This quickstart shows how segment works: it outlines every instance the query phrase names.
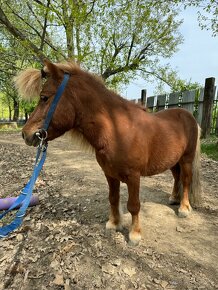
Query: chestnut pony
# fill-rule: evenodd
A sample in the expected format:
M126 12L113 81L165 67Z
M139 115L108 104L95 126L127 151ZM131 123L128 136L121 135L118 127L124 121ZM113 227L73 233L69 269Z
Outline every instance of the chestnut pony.
M169 169L171 170L174 178L174 187L169 200L170 204L180 203L179 216L186 217L191 211L189 199L189 192L195 205L200 199L199 164L199 145L200 129L191 113L183 109L178 108L165 110L155 113L146 112L144 108L124 99L106 87L100 78L81 69L78 65L69 62L54 64L46 60L42 71L35 69L28 69L20 73L15 79L15 83L22 97L30 99L37 95L41 97L38 104L25 125L22 132L26 144L36 146L39 141L36 134L42 126L50 105L58 87L62 81L64 73L70 74L70 78L55 111L48 130L47 140L50 141L62 135L66 132L71 132L75 138L79 138L84 142L89 143L95 152L96 158L106 177L109 188L110 211L109 220L106 224L106 229L119 229L121 225L121 214L119 209L120 191L120 182L126 183L128 188L128 198L127 207L132 216L132 225L129 234L129 241L134 244L138 243L141 238L141 231L139 218L140 204L139 196L140 176L149 176L157 174ZM182 188L182 193L180 196L180 188Z

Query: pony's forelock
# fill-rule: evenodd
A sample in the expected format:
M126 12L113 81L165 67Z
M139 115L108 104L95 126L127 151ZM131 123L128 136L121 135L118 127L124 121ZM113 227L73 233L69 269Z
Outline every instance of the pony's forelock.
M14 77L14 81L16 89L17 89L20 96L25 100L30 101L38 97L39 97L40 92L42 87L42 78L41 71L37 69L31 68L30 68L21 72L16 76Z

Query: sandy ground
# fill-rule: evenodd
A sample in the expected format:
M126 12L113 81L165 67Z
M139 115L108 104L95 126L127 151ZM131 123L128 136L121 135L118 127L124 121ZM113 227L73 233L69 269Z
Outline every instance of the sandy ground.
M218 289L218 176L218 163L202 156L202 168L203 202L200 208L194 210L192 214L186 219L180 219L177 215L178 206L169 206L167 202L172 188L173 179L170 172L151 177L142 178L140 191L142 232L143 239L137 247L129 247L128 242L128 231L130 224L130 214L126 211L127 194L126 185L121 186L121 197L123 206L124 228L123 232L106 232L105 227L109 209L107 184L103 173L95 160L95 156L91 154L82 152L79 147L69 143L67 139L63 137L49 143L47 160L42 173L37 182L34 192L40 199L40 205L29 208L22 227L13 233L7 238L0 240L0 289L38 290L79 289L177 289ZM26 146L18 133L0 133L0 197L17 195L30 176L35 156L35 149ZM5 218L4 223L8 222L10 218Z

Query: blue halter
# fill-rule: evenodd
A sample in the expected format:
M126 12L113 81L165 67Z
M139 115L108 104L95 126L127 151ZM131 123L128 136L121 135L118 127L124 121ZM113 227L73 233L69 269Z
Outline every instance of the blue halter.
M15 201L10 207L10 208L0 215L0 220L9 212L14 209L18 206L20 206L13 221L9 224L0 228L0 238L4 238L14 230L17 229L22 223L24 215L25 217L26 210L29 205L34 185L46 159L47 148L47 144L46 140L47 136L47 131L53 115L61 96L63 93L69 79L70 75L65 72L63 80L56 93L48 112L45 120L43 128L38 132L40 132L38 136L41 141L37 149L35 162L32 175L25 187L22 190L19 196Z

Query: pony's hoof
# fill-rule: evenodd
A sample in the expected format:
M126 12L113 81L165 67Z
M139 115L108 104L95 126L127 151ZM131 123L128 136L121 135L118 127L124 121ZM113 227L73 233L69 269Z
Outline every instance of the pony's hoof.
M170 196L168 201L169 205L176 205L180 204L180 200L175 198L176 197Z
M140 232L130 232L129 234L129 238L128 245L133 246L137 246L139 243L141 239L141 235Z
M112 222L109 220L106 224L106 230L111 230L118 231L122 230L122 225L121 224L117 224L117 225Z
M186 207L185 209L180 207L178 211L178 215L180 218L184 218L188 216L191 212L192 210L191 206Z

